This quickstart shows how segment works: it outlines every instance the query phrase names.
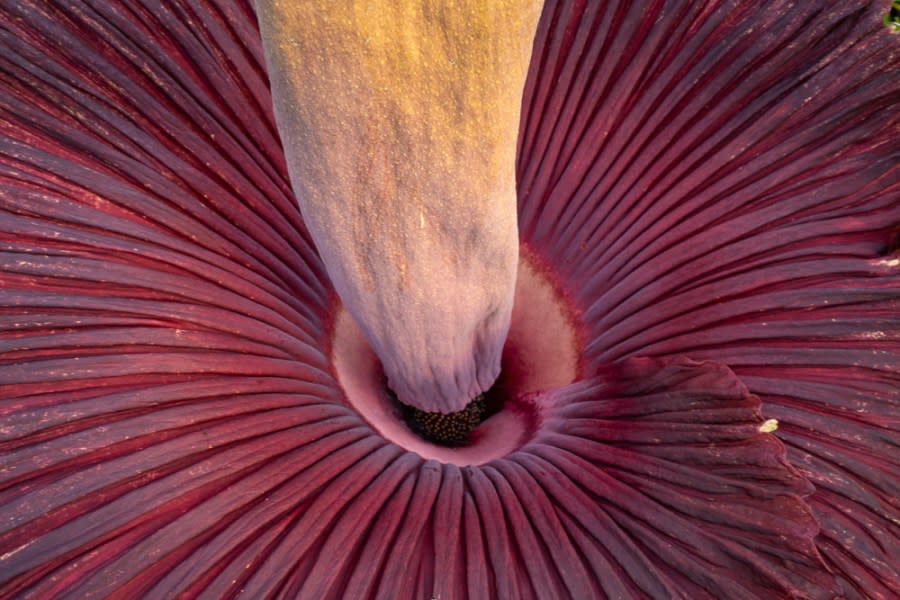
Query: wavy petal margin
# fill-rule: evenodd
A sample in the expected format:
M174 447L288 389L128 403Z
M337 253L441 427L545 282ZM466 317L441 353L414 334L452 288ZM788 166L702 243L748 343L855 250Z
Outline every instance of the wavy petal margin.
M526 93L527 115L522 127L520 228L526 243L556 269L581 317L587 360L597 366L631 355L686 355L727 363L763 402L763 413L781 422L777 435L788 445L788 457L818 488L810 500L823 529L818 545L832 568L849 580L851 597L892 598L900 587L900 289L900 257L895 237L900 218L900 44L881 21L890 3L857 0L839 3L753 2L561 2L548 5L540 32L543 43Z
M557 270L581 314L593 379L532 397L547 417L537 438L519 452L484 466L462 468L424 461L382 440L346 405L330 369L325 326L334 300L290 192L274 123L252 8L247 1L10 2L0 4L0 562L0 597L261 597L528 598L865 596L887 599L897 589L898 309L898 177L897 46L880 24L881 3L854 1L824 11L807 3L675 2L548 2L539 31L521 138L521 224L526 243ZM778 439L761 432L760 402L744 386L763 398L762 414L780 420ZM731 366L683 359L619 359L643 353L669 357L685 353Z
M771 434L761 433L759 403L725 366L686 360L629 359L593 379L533 397L547 416L541 435L520 451L484 466L461 468L423 460L377 437L347 407L298 391L272 391L271 381L219 376L201 397L197 383L148 385L145 392L95 392L96 397L51 405L45 409L64 416L68 427L45 425L8 436L3 471L0 545L6 578L0 597L232 597L365 598L558 598L672 596L698 598L787 596L831 598L834 584L813 542L819 528L802 497L813 489L786 461L783 447ZM148 410L124 408L142 396Z

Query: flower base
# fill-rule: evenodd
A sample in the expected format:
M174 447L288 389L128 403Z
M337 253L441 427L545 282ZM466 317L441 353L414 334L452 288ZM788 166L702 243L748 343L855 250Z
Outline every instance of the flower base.
M540 426L543 410L533 392L565 385L579 378L580 343L575 324L575 312L554 280L553 274L523 247L519 266L515 301L510 329L504 351L500 378L486 394L486 403L491 407L490 414L461 444L445 445L425 439L408 424L408 415L385 388L382 367L358 326L342 307L335 311L332 332L331 357L337 378L348 402L371 426L387 439L426 458L459 465L482 464L511 453L531 439Z

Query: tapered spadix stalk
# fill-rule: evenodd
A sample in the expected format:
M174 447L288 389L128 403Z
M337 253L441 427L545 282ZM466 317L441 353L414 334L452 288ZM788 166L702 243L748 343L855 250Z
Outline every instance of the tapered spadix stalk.
M476 395L490 387L499 373L501 350L509 328L518 256L514 167L521 97L541 2L532 0L398 1L260 0L257 4L279 127L292 181L305 220L343 304L361 326L384 366L390 385L402 402L433 413L461 410Z

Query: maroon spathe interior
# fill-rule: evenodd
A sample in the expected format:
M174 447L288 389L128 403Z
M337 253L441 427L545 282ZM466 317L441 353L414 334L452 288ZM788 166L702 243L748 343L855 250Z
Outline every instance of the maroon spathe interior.
M900 260L895 239L900 216L900 49L880 20L889 3L859 0L838 3L756 2L547 2L540 24L524 101L518 165L520 232L526 260L541 282L520 305L527 326L512 330L504 387L523 386L478 436L516 416L516 397L535 418L489 460L427 460L382 436L342 389L332 333L336 305L287 183L251 4L242 0L35 2L24 0L0 8L0 475L0 598L171 597L438 598L738 597L891 598L900 587L898 408L900 402ZM564 306L571 338L551 322L543 323L548 306ZM769 418L778 420L777 432L760 431Z

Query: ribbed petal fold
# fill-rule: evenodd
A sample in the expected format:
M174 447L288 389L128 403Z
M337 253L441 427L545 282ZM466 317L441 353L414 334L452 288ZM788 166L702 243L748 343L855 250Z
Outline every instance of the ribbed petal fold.
M0 2L0 598L173 597L399 598L782 597L891 597L900 586L900 489L900 252L900 49L880 21L887 3L856 0L838 3L752 2L548 2L538 31L520 138L520 222L523 241L555 274L577 313L587 380L525 398L543 416L534 439L514 454L474 468L423 460L378 436L347 403L330 365L329 325L336 303L287 183L252 6L243 0ZM770 417L779 420L775 434L759 430Z
M813 488L785 459L783 446L770 434L762 433L759 403L725 366L688 360L627 359L594 378L532 398L547 415L542 433L521 451L481 467L459 467L428 462L377 437L346 408L296 393L230 393L223 398L158 399L152 412L123 411L113 403L102 424L77 433L54 427L11 438L23 451L7 455L3 485L4 528L0 541L6 574L2 597L171 597L181 594L215 597L280 595L302 598L387 597L566 598L683 595L694 598L783 596L831 597L834 583L814 544L818 527L802 497ZM61 407L75 424L81 421L77 402Z
M849 595L889 598L900 588L900 505L897 500L900 470L900 257L895 239L900 210L900 45L881 21L888 2L849 1L840 3L670 2L551 3L547 5L526 99L528 116L522 126L521 179L521 227L524 240L558 270L582 316L587 361L599 366L629 355L684 355L727 363L763 402L763 413L781 422L777 435L788 445L788 456L818 487L811 502L824 530L818 544L832 567L854 583Z

